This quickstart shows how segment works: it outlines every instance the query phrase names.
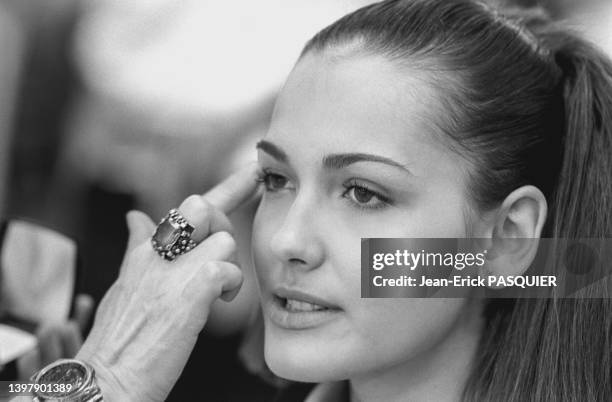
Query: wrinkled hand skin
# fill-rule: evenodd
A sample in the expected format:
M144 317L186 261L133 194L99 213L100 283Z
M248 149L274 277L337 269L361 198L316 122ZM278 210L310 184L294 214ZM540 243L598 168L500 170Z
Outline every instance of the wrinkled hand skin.
M152 249L148 241L154 225L143 214L131 213L129 226L133 236L146 233L146 240L129 251L122 266L120 276L104 297L98 309L92 331L77 357L91 364L96 371L96 377L106 400L113 401L127 400L134 401L163 401L178 378L207 319L212 302L225 291L240 286L241 274L237 267L224 261L230 259L235 250L234 239L226 232L219 232L212 235L191 252L170 263L161 259Z
M190 211L191 216L188 220L195 225L194 239L201 242L197 247L171 262L165 261L154 252L149 240L156 226L145 214L135 211L128 213L127 220L130 237L119 277L106 294L99 306L91 332L76 357L92 365L105 401L164 401L178 378L208 317L212 304L218 297L230 302L236 295L243 281L242 271L230 261L235 261L236 244L231 234L232 228L226 215L255 196L261 174L257 164L249 164L204 195L188 197L179 208Z

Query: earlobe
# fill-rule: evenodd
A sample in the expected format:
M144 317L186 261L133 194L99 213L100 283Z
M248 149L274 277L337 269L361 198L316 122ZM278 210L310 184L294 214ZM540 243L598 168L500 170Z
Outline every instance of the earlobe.
M491 237L487 255L487 274L503 276L521 275L528 269L536 256L539 242L547 215L547 202L542 192L536 187L529 185L517 189L507 196L498 209L490 231Z

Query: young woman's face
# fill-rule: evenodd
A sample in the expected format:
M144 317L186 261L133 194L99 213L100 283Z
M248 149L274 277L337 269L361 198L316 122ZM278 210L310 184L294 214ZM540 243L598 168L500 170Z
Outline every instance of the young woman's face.
M465 213L468 209L464 163L437 139L432 121L437 110L433 90L428 88L422 76L412 75L381 58L369 57L332 58L311 53L302 59L291 74L278 100L269 132L259 146L259 162L266 174L264 181L266 190L256 215L253 234L253 251L265 320L265 354L268 365L279 376L295 380L316 382L352 378L401 364L434 349L449 335L466 305L462 299L360 299L360 237L466 237Z

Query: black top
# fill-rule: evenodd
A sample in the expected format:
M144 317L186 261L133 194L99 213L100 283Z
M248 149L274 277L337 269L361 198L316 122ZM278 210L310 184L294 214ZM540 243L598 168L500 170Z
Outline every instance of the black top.
M304 402L309 395L318 384L293 382L287 387L281 390L273 402ZM317 390L317 398L316 402L350 402L348 381L343 381L340 383L332 383L324 385L322 389Z
M304 383L294 382L289 386L282 389L279 393L274 400L274 402L303 402L307 396L317 384L311 383Z

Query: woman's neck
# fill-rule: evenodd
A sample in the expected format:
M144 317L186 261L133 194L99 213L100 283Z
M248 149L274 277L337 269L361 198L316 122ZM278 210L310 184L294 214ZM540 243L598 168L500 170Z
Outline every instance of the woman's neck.
M419 356L404 363L366 376L350 380L350 402L365 402L386 401L390 402L419 401L435 401L440 402L460 400L464 388L472 369L472 365L482 329L483 321L481 317L482 303L473 299L470 307L466 309L465 317L458 319L455 326L444 340Z

